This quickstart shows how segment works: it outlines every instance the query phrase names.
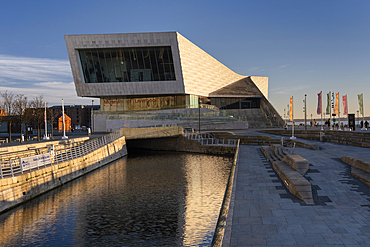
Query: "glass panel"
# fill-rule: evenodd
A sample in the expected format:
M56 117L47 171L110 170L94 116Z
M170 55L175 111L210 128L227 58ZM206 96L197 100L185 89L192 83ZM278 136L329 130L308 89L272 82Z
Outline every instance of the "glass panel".
M91 83L90 76L90 74L88 66L88 62L86 52L87 51L84 50L80 51L80 59L82 67L82 69L84 76L85 83Z
M111 51L112 50L106 49L105 52L105 57L107 66L108 76L108 82L116 82L116 80L114 72L114 64L113 57Z
M157 57L155 52L155 48L150 48L152 49L149 49L150 56L150 60L152 68L153 74L153 81L159 81L160 79L159 71L158 68Z
M170 47L137 47L135 48L123 48L101 49L89 49L79 50L79 54L84 78L86 83L122 82L133 81L153 81L176 80L174 70L172 54Z

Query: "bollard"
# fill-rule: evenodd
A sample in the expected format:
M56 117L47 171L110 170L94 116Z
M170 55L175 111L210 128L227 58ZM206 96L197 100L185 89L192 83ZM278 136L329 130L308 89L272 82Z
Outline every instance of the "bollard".
M325 133L324 132L320 132L320 140L321 142L325 142Z

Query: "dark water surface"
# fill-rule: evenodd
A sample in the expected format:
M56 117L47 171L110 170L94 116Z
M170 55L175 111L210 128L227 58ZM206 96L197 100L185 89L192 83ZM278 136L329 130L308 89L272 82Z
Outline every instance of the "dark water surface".
M232 159L228 157L213 156L207 155L164 152L140 152L140 154L131 153L129 157L121 159L26 203L0 216L0 246L209 246L212 240L230 169Z

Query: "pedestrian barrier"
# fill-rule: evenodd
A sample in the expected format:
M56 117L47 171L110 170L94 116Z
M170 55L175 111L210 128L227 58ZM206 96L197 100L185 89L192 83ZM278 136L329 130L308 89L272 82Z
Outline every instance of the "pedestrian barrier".
M33 169L37 169L44 168L53 164L57 164L81 157L98 149L124 136L122 130L118 130L107 135L87 141L80 145L71 147L66 149L54 151L52 150L46 154L37 155L26 157L27 158L12 159L4 161L0 161L0 179L8 177L14 177L22 174ZM41 157L41 155L46 155L49 157Z
M190 140L194 140L198 141L201 145L214 146L236 147L237 147L238 143L238 139L220 139L216 138L210 133L196 133L195 134L194 129L189 130L185 129L183 129L183 136Z

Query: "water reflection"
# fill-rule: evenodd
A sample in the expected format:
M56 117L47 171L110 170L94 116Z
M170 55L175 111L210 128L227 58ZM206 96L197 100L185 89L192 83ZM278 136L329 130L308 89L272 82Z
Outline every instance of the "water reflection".
M0 216L0 246L95 246L100 245L125 246L208 246L211 242L224 192L231 162L231 158L205 155L170 153L166 152L146 153L141 152L140 155L130 154L130 157L119 160L92 173L41 196L7 213Z

